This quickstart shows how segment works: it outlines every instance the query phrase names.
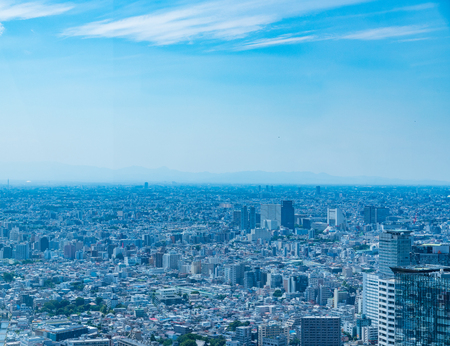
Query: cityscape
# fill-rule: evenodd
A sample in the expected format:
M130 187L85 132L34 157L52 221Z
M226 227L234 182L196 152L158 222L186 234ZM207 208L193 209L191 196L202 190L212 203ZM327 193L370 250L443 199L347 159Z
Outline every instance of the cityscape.
M0 0L0 346L450 346L450 0Z
M450 343L450 218L450 190L446 187L368 186L220 185L145 184L139 185L4 186L0 191L0 271L0 308L3 344L7 346L138 346L142 345L215 346L422 345L446 345Z

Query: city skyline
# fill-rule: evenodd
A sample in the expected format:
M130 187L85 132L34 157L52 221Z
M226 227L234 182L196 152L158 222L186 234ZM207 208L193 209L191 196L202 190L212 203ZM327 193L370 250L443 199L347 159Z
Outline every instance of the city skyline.
M2 150L0 162L53 162L118 169L131 166L151 168L167 167L185 172L304 171L341 176L374 176L412 180L448 181L449 160L445 160L450 144L446 131L450 127L449 106L449 6L443 1L361 1L357 0L321 1L234 1L162 2L152 4L115 2L113 7L107 2L0 2L0 62L2 118L5 131L0 139Z

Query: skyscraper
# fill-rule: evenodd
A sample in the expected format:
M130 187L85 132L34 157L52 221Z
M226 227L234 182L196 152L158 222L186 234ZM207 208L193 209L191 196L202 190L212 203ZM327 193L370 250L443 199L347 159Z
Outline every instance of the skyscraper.
M241 216L240 223L240 230L247 230L248 228L248 223L249 219L248 210L246 206L243 206L241 209L241 213L240 218Z
M395 280L392 278L388 278L384 279L380 278L378 284L378 346L386 346L395 345Z
M341 209L339 208L327 208L327 223L329 226L336 227L340 227L344 225L345 223L345 218L343 213Z
M396 336L395 345L402 346L435 345L450 345L450 268L446 267L404 268L397 267L393 269L395 275L396 285L395 313L396 317Z
M281 212L281 225L289 229L294 229L294 214L295 214L293 205L293 201L282 201Z
M385 222L387 217L389 213L389 209L382 207L366 206L364 209L364 220L365 224L373 224Z
M27 243L22 243L24 244L20 244L16 245L16 254L15 258L18 260L24 260L29 259L29 247Z
M281 225L281 205L277 204L262 204L261 207L261 228L265 228L265 221L273 221L275 222L279 225L277 226Z
M387 230L380 234L379 239L379 271L381 275L393 277L393 273L390 267L395 267L410 266L411 239L410 235L411 231L399 229L395 230Z
M301 346L341 346L341 322L339 317L309 316L301 318Z
M378 299L379 279L378 275L373 274L363 273L363 312L372 322L373 327L378 325Z
M251 230L256 228L256 214L255 207L250 207L249 210L249 223L248 228Z
M39 239L39 247L40 251L44 252L45 250L49 248L49 241L47 237L43 237Z

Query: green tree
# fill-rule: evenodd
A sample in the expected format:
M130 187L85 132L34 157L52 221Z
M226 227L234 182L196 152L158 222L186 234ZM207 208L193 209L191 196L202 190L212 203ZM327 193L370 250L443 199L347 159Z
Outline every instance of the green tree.
M75 301L76 306L82 306L86 303L85 302L84 298L80 297L77 297Z
M120 253L116 255L116 259L120 260L124 260L124 257L122 253Z
M273 296L276 297L281 297L282 295L282 294L281 290L278 289L274 291Z
M247 326L251 323L248 321L242 322L238 320L237 320L230 323L227 328L227 331L236 331L236 328L242 326Z
M162 346L168 346L172 345L172 339L165 339L162 344L164 345Z
M195 340L194 340L189 339L184 341L179 345L182 346L197 346L197 344Z
M103 298L99 297L96 297L95 301L96 305L101 305L103 301Z
M3 276L4 281L8 282L12 282L14 279L14 273L11 273L5 272L4 271Z

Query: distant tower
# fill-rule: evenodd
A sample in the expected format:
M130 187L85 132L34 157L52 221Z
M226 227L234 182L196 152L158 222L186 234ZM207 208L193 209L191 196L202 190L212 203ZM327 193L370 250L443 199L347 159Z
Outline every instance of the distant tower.
M147 189L148 189L148 182L145 182L144 184L144 188Z
M248 228L251 230L256 228L256 214L255 207L250 207L249 210L249 221Z
M315 191L316 196L320 196L321 192L321 190L320 186L316 186L316 193Z
M243 206L241 209L240 231L241 230L247 230L248 226L249 217L248 212L248 210L246 206Z
M281 225L289 229L294 229L294 219L295 217L294 212L293 201L282 201L281 212Z
M379 274L391 277L395 276L390 267L404 267L410 265L411 238L409 230L398 229L396 230L387 230L380 234L379 239Z

